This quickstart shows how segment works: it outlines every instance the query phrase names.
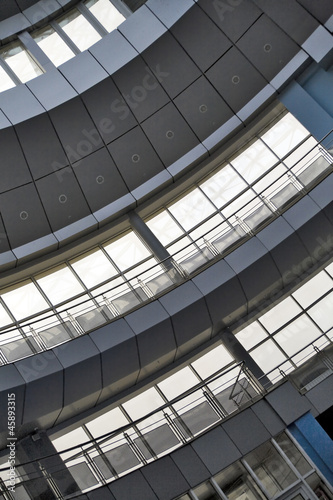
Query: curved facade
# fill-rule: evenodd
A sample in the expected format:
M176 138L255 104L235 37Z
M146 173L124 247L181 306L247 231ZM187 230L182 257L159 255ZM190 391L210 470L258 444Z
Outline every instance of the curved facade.
M94 1L14 2L4 8L0 25L2 88L0 95L2 162L1 194L0 388L4 408L15 407L15 475L8 463L9 415L0 415L0 457L3 499L14 493L20 498L153 498L264 498L330 498L333 472L329 419L332 411L332 289L333 215L332 211L333 85L333 10L330 2L250 0L200 0L129 2ZM274 473L277 462L281 477Z

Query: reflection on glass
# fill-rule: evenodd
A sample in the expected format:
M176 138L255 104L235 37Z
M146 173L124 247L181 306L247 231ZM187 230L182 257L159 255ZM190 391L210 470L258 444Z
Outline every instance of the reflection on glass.
M199 500L220 500L220 497L209 482L205 482L207 483L202 484L194 489L194 491Z
M267 334L260 324L256 321L242 329L238 334L237 332L236 336L237 340L242 344L244 348L248 350L256 345L260 342L267 337Z
M150 229L160 241L164 245L168 244L183 234L182 230L177 224L166 210L165 210L148 221L147 225Z
M150 252L135 234L132 232L111 243L104 246L105 249L115 263L121 270L125 270L138 263L146 258L150 256Z
M58 21L59 25L74 43L78 48L79 50L84 51L99 40L102 38L87 20L78 10L75 9L68 13Z
M257 178L261 176L279 160L265 145L262 141L256 140L251 146L247 147L245 151L232 160L231 163L240 175L249 183L253 183Z
M247 188L247 185L229 164L200 185L200 187L205 193L219 209L236 196L243 190Z
M278 436L276 440L282 450L286 455L291 462L302 476L309 472L312 468L294 444L284 432Z
M40 67L23 47L19 42L14 42L4 47L6 48L0 50L0 55L6 62L22 82L24 83L30 80L43 73L42 69Z
M0 69L0 92L4 91L15 86L15 84L4 69L1 66Z
M279 332L275 334L274 339L290 357L320 336L321 332L307 316L303 314L303 315L291 323Z
M189 230L213 213L216 209L198 188L197 188L177 202L170 206L169 205L169 210L175 218L182 226L185 230Z
M251 355L255 361L265 373L269 372L271 370L276 367L281 363L286 360L286 357L280 350L273 341L269 339L255 349L251 351Z
M113 276L117 274L116 270L109 260L101 250L97 250L85 256L75 260L71 261L71 265L80 278L88 288L90 288L109 279Z
M295 147L304 139L309 136L309 132L304 128L292 114L288 113L283 117L265 133L262 136L262 140L281 158L285 156L290 151Z
M85 2L86 6L108 32L110 32L118 27L125 19L123 15L111 4L110 0L89 0Z
M292 484L297 481L297 477L287 464L284 461L277 451L270 442L267 442L262 445L246 456L245 459L248 464L252 469L261 482L268 493L272 497Z
M325 293L331 289L332 285L332 281L325 271L321 271L321 272L302 286L295 292L293 294L294 298L299 302L301 306L305 308L309 306L316 300Z
M72 272L68 267L60 267L58 270L46 275L37 276L37 281L40 286L53 304L57 304L77 295L84 291L83 288Z
M51 26L47 26L47 27L39 31L32 34L33 38L49 59L53 62L55 66L58 66L75 56L75 54L62 39L59 35Z
M272 333L278 329L297 315L302 312L301 307L294 301L292 297L288 297L259 318L260 323L271 333Z
M242 464L236 462L215 476L214 479L223 491L228 497L229 500L258 500L260 499L265 500L265 496L260 491L258 487L253 480Z
M28 281L24 284L12 289L3 290L2 298L16 319L19 320L23 318L28 317L38 312L49 308L48 304L32 281Z
M192 387L199 383L199 380L191 370L189 367L185 367L158 384L158 386L164 394L169 401L188 390Z

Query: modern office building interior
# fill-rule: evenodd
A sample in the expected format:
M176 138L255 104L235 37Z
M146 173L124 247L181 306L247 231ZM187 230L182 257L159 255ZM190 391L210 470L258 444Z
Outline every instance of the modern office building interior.
M0 457L0 500L333 500L333 1L323 0L2 0L0 4Z

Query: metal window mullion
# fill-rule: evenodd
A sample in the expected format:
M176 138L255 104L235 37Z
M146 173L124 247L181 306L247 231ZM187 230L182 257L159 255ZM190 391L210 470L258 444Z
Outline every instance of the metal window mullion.
M224 493L214 478L212 477L209 482L213 487L214 489L223 500L228 500L228 498Z
M6 61L1 57L0 58L0 66L5 70L8 75L12 80L15 85L19 85L23 83L21 81L19 78Z
M111 2L110 2L125 18L129 17L132 13L131 9L121 0L111 0Z
M271 498L271 497L263 484L259 479L255 473L250 466L249 466L244 458L240 459L240 460L242 464L259 489L259 490L263 492L267 499Z
M84 3L79 3L76 7L77 9L85 18L98 33L101 37L103 37L109 33L99 21L91 12L86 6Z
M56 21L50 21L50 25L54 30L62 39L66 44L74 53L76 55L80 54L81 52L80 50L72 40L65 32Z

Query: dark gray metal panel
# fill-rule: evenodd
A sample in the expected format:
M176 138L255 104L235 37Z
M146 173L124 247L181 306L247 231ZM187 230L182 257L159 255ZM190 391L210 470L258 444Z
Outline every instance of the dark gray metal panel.
M207 15L204 11L194 4L193 8L188 11L180 20L171 27L171 32L181 44L189 55L203 72L205 71L221 57L232 45L229 39L220 31L216 25Z
M315 387L306 393L306 397L310 402L317 410L320 413L322 413L332 406L333 384L333 374L327 378Z
M96 346L89 336L86 335L75 339L75 341L65 343L53 350L57 358L64 368L64 390L63 409L57 421L62 421L76 413L90 407L94 406L97 402L102 389L102 373L100 353ZM90 366L87 370L87 362Z
M73 163L88 155L102 146L103 142L80 98L75 98L53 109L48 113L63 146L70 162Z
M219 127L228 121L234 114L214 88L203 75L191 85L174 100L175 104L197 136L202 141L210 135Z
M211 335L212 329L211 319L203 296L195 285L190 281L180 286L174 290L161 297L159 301L171 317L174 330L176 341L178 347L177 352L177 357L181 356L188 352L198 345L209 339Z
M149 483L143 475L141 471L135 471L123 478L121 478L117 481L110 484L109 487L112 493L114 498L117 500L133 499L138 500L157 500L158 497L155 495ZM100 499L97 496L95 500Z
M193 0L184 0L181 2L168 2L164 0L148 0L146 5L167 28L169 28L189 10L193 5Z
M110 74L114 73L138 55L138 53L123 35L119 31L115 30L104 37L97 43L90 47L89 51L105 69Z
M141 367L139 379L141 379L163 367L173 362L177 348L170 318L160 303L156 301L126 316L126 321L130 326L137 336L137 341Z
M133 14L123 23L117 28L128 40L138 52L142 52L165 32L166 28L148 8L144 5Z
M32 181L32 178L16 135L13 129L8 127L0 131L1 164L0 193L16 187L22 184L28 183Z
M36 184L39 195L41 199L53 231L56 231L75 222L80 219L90 214L90 210L81 190L78 182L70 167L67 167L36 181Z
M45 110L28 88L23 84L15 87L4 92L0 93L0 107L6 116L10 121L14 125L18 123L31 118L45 112ZM15 106L13 106L13 102L15 102Z
M269 82L286 65L299 50L298 45L286 35L275 23L270 20L267 16L263 15L253 25L242 37L237 43L238 47L243 53Z
M320 210L319 206L308 196L305 196L283 214L283 218L296 230L300 228L308 221L314 217Z
M191 487L193 487L199 484L208 478L210 475L208 470L195 452L191 446L186 446L172 453L171 457L182 474Z
M318 22L298 3L294 0L279 0L279 2L272 0L254 0L254 3L264 12L296 42L300 45L308 38L318 25Z
M333 13L333 6L331 0L317 0L315 3L311 0L297 0L300 4L304 6L310 13L322 23L325 23Z
M287 425L289 425L307 412L311 410L311 405L305 397L300 395L298 391L293 387L289 381L288 381L267 395L265 399L285 423Z
M116 139L137 125L137 121L134 117L131 110L116 87L111 78L107 78L84 93L82 94L82 98L95 124L98 131L103 138L104 142L107 144Z
M170 457L164 457L159 460L150 464L149 468L143 468L142 473L160 500L169 500L185 492L189 489L189 485L173 462Z
M193 278L193 282L205 297L207 305L214 326L214 332L218 332L221 328L229 325L239 318L247 313L247 301L239 281L235 273L225 261L221 260Z
M53 71L49 71L37 78L35 78L26 83L27 86L47 111L62 104L77 96L77 92L73 88L58 70L54 69Z
M160 172L164 170L164 166L140 127L136 127L111 143L108 147L113 159L129 190L133 190Z
M0 195L0 209L8 237L12 247L15 248L42 237L50 233L50 227L34 184L28 184L7 192Z
M29 20L32 25L34 25L43 20L47 20L50 17L52 17L58 13L61 9L60 3L56 0L41 0L33 3L35 4L25 9L24 12L25 17Z
M75 164L73 170L78 180L84 195L92 212L99 210L129 193L128 190L108 151L104 147Z
M0 40L3 40L25 29L29 28L30 23L26 17L20 12L5 20L0 23Z
M233 47L206 72L207 77L230 107L236 112L242 108L257 94L265 87L267 82L254 66L252 65L236 47Z
M147 136L165 165L169 166L200 143L175 106L170 103L157 112L143 123L142 127Z
M161 84L171 98L173 98L181 92L196 79L201 75L201 72L189 57L181 46L168 31L155 42L155 43L142 53L142 56L154 74L159 72L159 67L163 67L163 72L168 73L167 77L162 79Z
M159 68L155 68L156 78L141 57L136 57L120 70L113 74L113 78L116 84L138 121L142 121L166 104L170 100L159 82L169 77L169 73L164 70L162 60Z
M215 474L229 465L241 457L241 453L223 429L219 426L196 440L192 443L192 447L208 469L211 474Z
M250 408L249 408L225 422L222 426L232 440L243 455L249 452L269 439L270 435L264 426Z
M15 415L16 427L18 428L22 425L25 382L21 375L13 364L12 364L1 367L0 390L0 404L3 409L0 413L0 445L1 449L8 444L7 437L8 439L8 414L5 409L9 406L8 404L9 394L14 394L15 402Z
M109 75L90 53L89 51L84 51L60 66L59 70L79 94L92 87L106 78Z
M317 203L317 205L324 209L332 203L333 199L333 174L330 174L327 178L322 181L319 185L312 189L308 196Z
M327 261L328 256L333 250L333 220L331 223L323 213L318 213L302 227L297 230L298 235L315 263L323 259Z
M34 179L38 179L69 164L60 142L56 134L47 114L43 114L29 120L16 125L16 131L22 148L30 170Z
M275 292L277 288L282 288L282 277L270 254L264 246L256 237L253 237L225 258L226 262L235 270L247 298L249 311L259 305L263 300L268 298Z
M261 11L251 2L247 0L238 0L231 2L217 1L213 2L210 0L198 0L198 4L212 19L227 36L235 43L243 33L249 29L249 28L261 14Z
M16 368L20 373L26 384L26 388L24 398L24 411L21 431L23 436L32 431L35 427L44 428L49 428L55 423L63 404L63 368L52 351L32 355L15 363Z
M281 432L285 428L284 424L280 418L273 410L271 406L264 400L261 400L251 406L251 410L254 412L271 435L274 436Z
M99 487L98 489L91 491L87 493L87 498L90 500L115 500L115 498L112 494L108 486L102 486L104 487Z
M138 351L135 335L123 318L88 334L101 353L102 365L103 390L100 397L100 401L104 400L126 388L134 385L138 377L140 367Z
M0 7L0 21L2 21L19 13L21 11L20 10L17 4L11 0L7 0L6 2L1 2Z

